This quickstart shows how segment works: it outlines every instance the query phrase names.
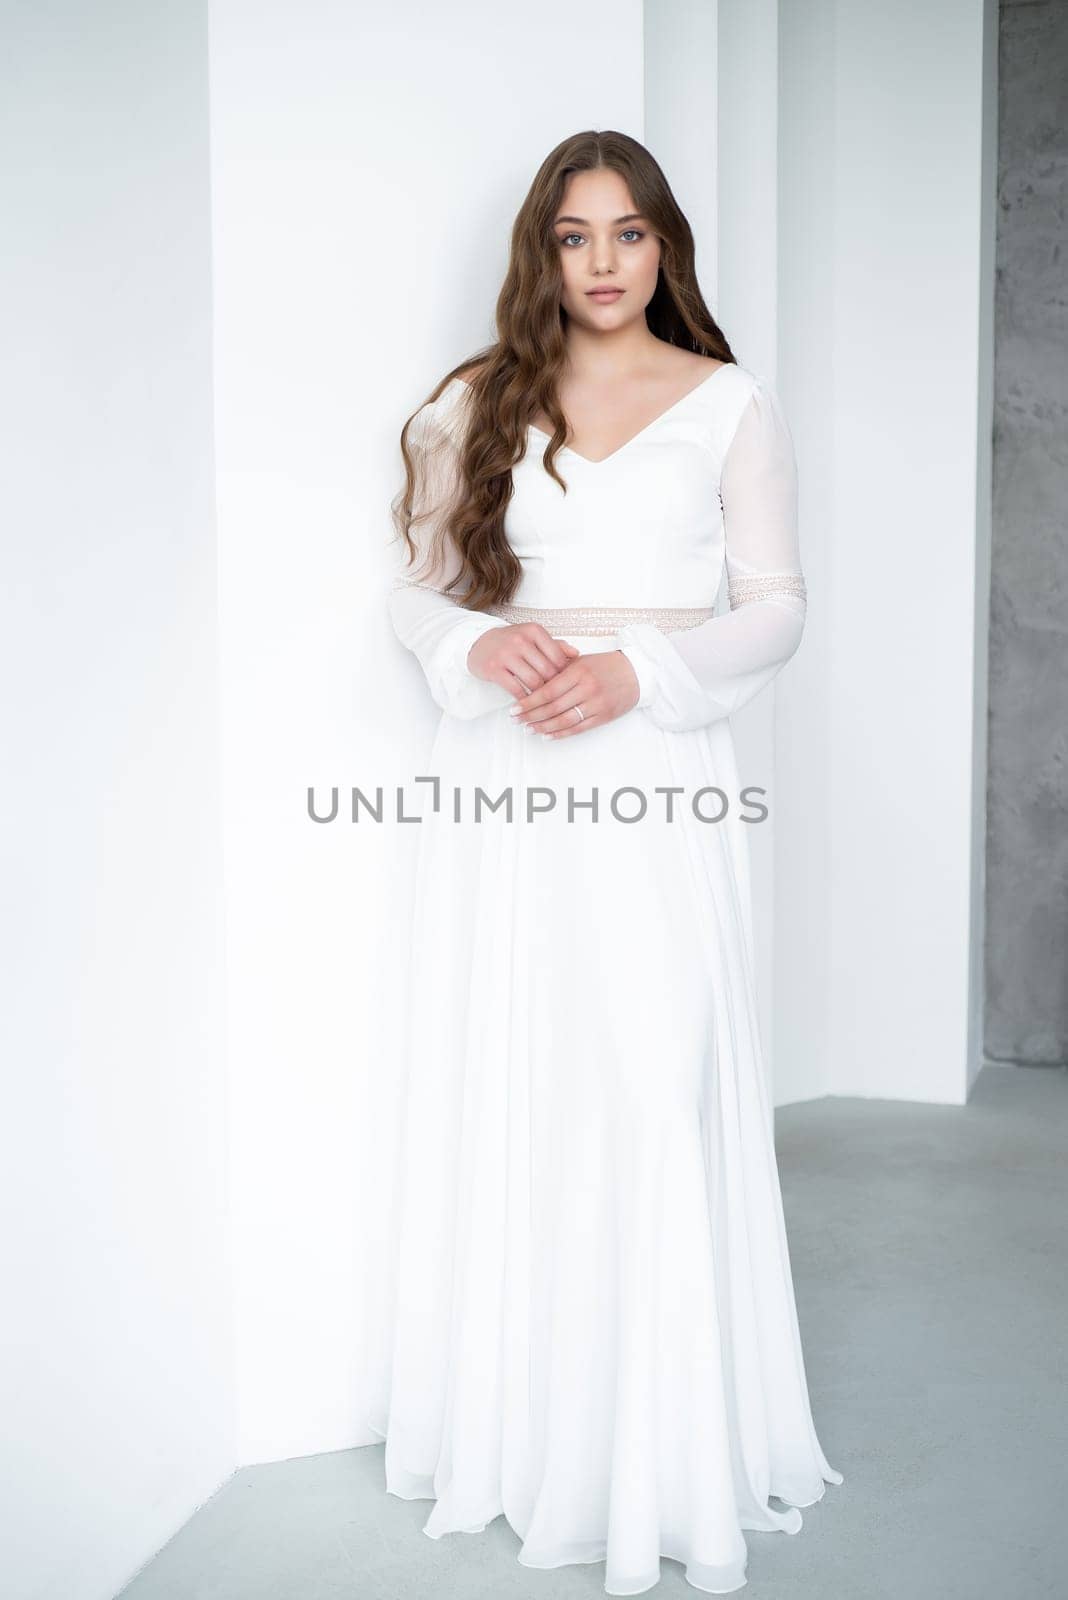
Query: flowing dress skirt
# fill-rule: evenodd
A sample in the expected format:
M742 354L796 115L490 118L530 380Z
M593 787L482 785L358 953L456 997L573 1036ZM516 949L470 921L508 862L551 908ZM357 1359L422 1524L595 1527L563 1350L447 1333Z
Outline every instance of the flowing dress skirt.
M502 1512L522 1542L517 1560L534 1568L604 1560L606 1593L638 1594L658 1583L661 1554L680 1561L694 1587L723 1594L746 1583L745 1529L799 1531L801 1512L843 1477L828 1465L816 1436L807 1392L755 1005L748 852L729 724L670 734L636 714L558 741L528 733L503 710L466 721L443 715L424 772L440 777L439 810L423 784L409 981L401 1150L393 1195L379 1197L387 1277L372 1345L373 1431L385 1440L386 1489L399 1497L435 1499L424 1532L479 1531ZM725 821L697 821L693 796L711 786L727 797ZM494 801L510 786L514 810L473 815L477 788ZM706 792L696 804L714 819L725 802ZM544 806L549 790L556 806L527 820L527 799ZM665 786L681 787L667 821Z

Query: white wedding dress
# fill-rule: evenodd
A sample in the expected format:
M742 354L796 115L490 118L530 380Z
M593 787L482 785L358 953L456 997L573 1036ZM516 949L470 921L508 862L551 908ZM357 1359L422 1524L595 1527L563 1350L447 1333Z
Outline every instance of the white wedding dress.
M594 462L565 447L556 460L568 494L543 469L547 437L531 426L504 525L524 572L512 604L473 614L437 590L451 573L402 570L388 596L395 633L417 658L442 715L423 772L440 778L438 797L423 784L407 999L403 1136L391 1192L378 1196L381 1275L368 1286L369 1429L385 1441L386 1488L400 1498L434 1498L424 1532L479 1531L502 1512L521 1541L517 1560L534 1568L604 1560L606 1593L637 1595L659 1582L661 1555L679 1560L695 1588L725 1594L746 1583L746 1529L799 1531L801 1511L843 1478L824 1458L810 1411L758 1031L746 835L729 716L766 686L798 647L805 620L792 440L773 388L747 368L724 364L609 457ZM512 721L512 694L469 673L466 654L483 630L531 617L584 651L623 648L639 676L637 707L571 738L547 740ZM454 378L409 430L426 504L447 504L469 389ZM510 788L514 802L474 819L476 790L496 801ZM731 610L711 611L726 570ZM412 533L427 548L429 524Z

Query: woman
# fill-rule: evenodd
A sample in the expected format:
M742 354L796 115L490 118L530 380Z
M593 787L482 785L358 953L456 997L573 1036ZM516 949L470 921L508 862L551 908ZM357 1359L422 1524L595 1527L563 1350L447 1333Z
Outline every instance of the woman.
M652 156L625 134L589 132L567 139L545 160L517 217L495 344L447 375L401 434L408 481L394 508L410 562L390 592L391 619L441 708L420 830L409 988L405 1122L372 1349L373 1429L384 1440L387 1490L404 1498L435 1498L424 1532L477 1531L502 1512L522 1541L518 1561L533 1568L604 1560L606 1593L638 1594L658 1583L661 1555L679 1560L695 1588L724 1594L746 1583L746 1529L798 1531L801 1511L843 1477L825 1461L810 1414L757 1027L747 849L729 716L769 683L797 648L805 620L791 437L772 388L736 362L695 283L692 234ZM724 569L732 609L712 613Z

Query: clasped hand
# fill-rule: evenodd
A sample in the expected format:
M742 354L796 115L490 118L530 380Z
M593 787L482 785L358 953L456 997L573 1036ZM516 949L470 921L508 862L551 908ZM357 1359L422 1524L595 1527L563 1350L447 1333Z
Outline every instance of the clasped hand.
M513 719L551 738L568 737L617 718L635 706L639 697L638 678L628 658L619 650L584 653L568 641L555 638L540 623L528 622L487 629L475 642L468 653L467 667L476 677L505 686L517 699L512 711ZM573 714L576 704L582 709L582 721Z

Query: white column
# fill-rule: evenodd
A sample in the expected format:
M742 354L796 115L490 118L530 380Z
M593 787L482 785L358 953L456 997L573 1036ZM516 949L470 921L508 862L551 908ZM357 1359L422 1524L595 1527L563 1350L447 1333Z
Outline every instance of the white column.
M996 65L996 7L991 0L947 0L946 4L809 1L803 6L723 0L713 7L677 1L647 5L647 138L698 231L701 286L739 361L777 382L795 436L801 475L801 550L811 598L803 647L769 692L734 720L742 774L770 774L772 820L751 832L762 1010L777 1104L828 1092L961 1103L978 1067L981 967Z

